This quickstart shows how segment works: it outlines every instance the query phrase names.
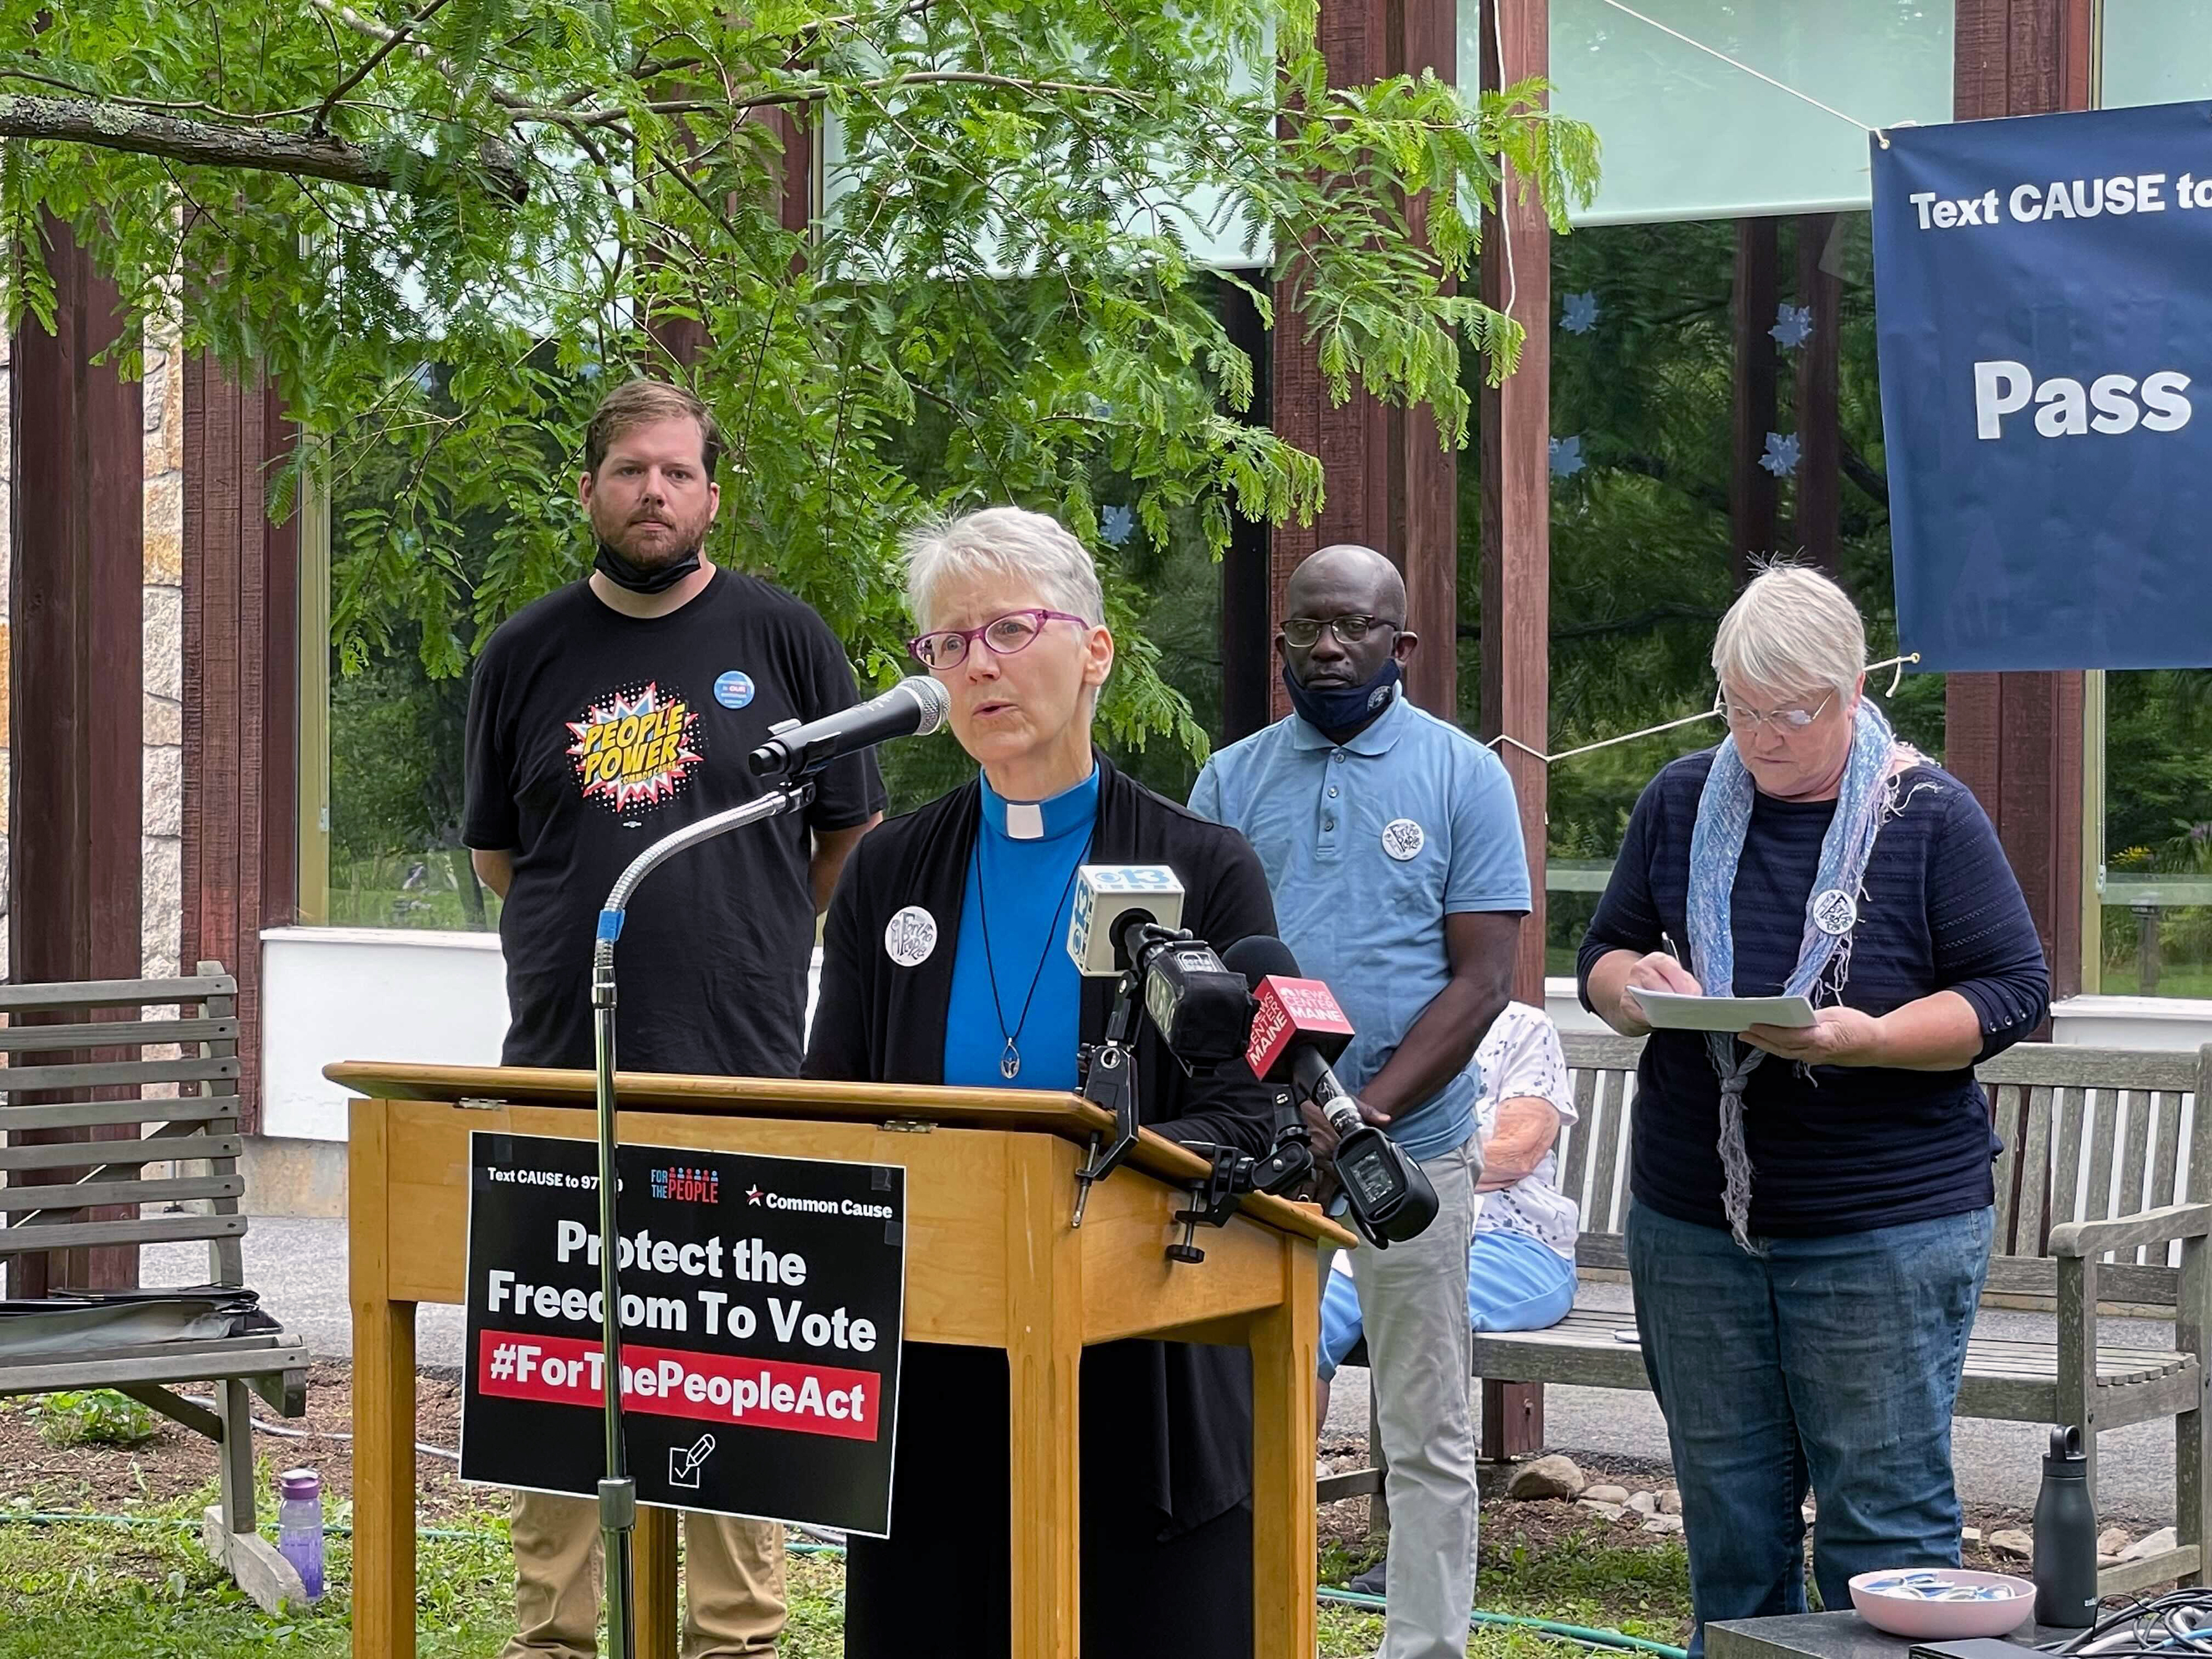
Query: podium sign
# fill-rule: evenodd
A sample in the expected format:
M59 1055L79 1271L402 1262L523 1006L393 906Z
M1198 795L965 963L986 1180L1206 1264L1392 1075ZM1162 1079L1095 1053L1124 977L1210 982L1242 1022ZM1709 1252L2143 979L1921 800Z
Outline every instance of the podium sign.
M640 1503L835 1528L873 1537L888 1534L905 1279L906 1174L901 1167L626 1145L617 1149L625 1445ZM460 1475L466 1481L592 1497L604 1470L600 1276L595 1146L583 1140L478 1131L471 1135L466 1349Z

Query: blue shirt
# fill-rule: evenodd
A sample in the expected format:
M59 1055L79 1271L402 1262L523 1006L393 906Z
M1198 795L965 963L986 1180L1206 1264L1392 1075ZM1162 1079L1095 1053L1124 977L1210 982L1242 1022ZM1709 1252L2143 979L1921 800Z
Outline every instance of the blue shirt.
M1401 698L1379 718L1341 746L1294 714L1213 756L1200 775L1189 802L1193 811L1240 830L1257 851L1273 888L1280 931L1307 976L1327 981L1358 1034L1334 1067L1345 1087L1357 1093L1381 1071L1410 1028L1450 979L1444 920L1451 913L1528 911L1531 890L1516 804L1503 763L1465 733ZM1396 1115L1388 1131L1419 1162L1461 1146L1474 1132L1480 1071L1473 1060L1435 1097Z
M1077 1087L1081 977L1064 945L1070 925L1073 872L1087 854L1096 819L1099 781L1096 767L1086 781L1039 804L1009 802L981 779L981 816L963 899L945 1040L943 1079L945 1085L1072 1091ZM1021 1064L1011 1080L1000 1070L1009 1034L1014 1036Z

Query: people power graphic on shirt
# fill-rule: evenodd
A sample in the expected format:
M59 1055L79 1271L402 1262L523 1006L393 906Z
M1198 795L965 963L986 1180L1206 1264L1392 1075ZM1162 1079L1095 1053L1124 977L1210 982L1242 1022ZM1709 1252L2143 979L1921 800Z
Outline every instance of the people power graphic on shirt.
M617 690L592 702L580 719L567 723L574 740L568 750L582 796L619 813L638 805L657 808L681 793L701 762L704 745L700 714L684 699L650 683Z

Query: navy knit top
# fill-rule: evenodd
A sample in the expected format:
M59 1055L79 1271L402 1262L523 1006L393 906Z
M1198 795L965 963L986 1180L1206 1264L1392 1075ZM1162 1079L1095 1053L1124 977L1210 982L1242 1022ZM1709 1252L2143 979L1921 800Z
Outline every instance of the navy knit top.
M1752 1073L1746 1091L1745 1133L1753 1174L1749 1229L1754 1236L1796 1237L1844 1233L1955 1215L1992 1204L1995 1138L1985 1099L1970 1068L1936 1073L1865 1066L1800 1067L1771 1055ZM1988 818L1966 787L1938 767L1921 764L1899 779L1902 810L1880 829L1865 878L1842 1004L1877 1016L1945 988L1962 995L1980 1016L1984 1059L2029 1035L2046 1017L2050 978L2028 908ZM1633 1108L1631 1185L1635 1200L1675 1220L1725 1228L1718 1136L1718 1084L1702 1034L1656 1031L1645 1042ZM1611 950L1660 951L1662 930L1686 952L1686 891L1692 832L1712 750L1674 761L1646 787L1632 814L1615 868L1578 955L1583 1004L1592 967ZM1796 964L1807 904L1835 802L1794 803L1757 795L1732 897L1737 995L1777 995Z

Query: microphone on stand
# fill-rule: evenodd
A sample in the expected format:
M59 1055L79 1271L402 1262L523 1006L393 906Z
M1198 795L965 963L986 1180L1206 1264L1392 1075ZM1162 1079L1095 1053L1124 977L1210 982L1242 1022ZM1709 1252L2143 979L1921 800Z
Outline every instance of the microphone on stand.
M755 775L782 778L814 774L840 757L896 737L931 733L940 728L950 712L951 697L945 685L932 676L910 676L876 697L808 723L785 722L771 729L769 741L750 751L748 766Z
M1323 981L1301 977L1294 954L1279 939L1256 934L1237 942L1224 955L1224 964L1249 980L1255 1002L1245 1060L1255 1077L1265 1082L1290 1078L1297 1094L1318 1106L1340 1139L1332 1163L1361 1236L1378 1249L1416 1237L1434 1220L1439 1206L1431 1183L1397 1143L1363 1118L1329 1064L1351 1041L1353 1029Z
M598 1486L610 1651L618 1659L633 1659L636 1651L633 1547L636 1507L635 1482L629 1474L623 1422L617 1159L617 988L614 955L631 898L644 878L669 858L713 838L805 805L813 796L816 774L834 760L895 737L934 732L949 714L951 699L945 685L930 677L910 677L874 699L811 723L784 722L749 757L750 770L768 781L761 795L677 830L641 850L624 869L599 913L594 941L592 978L602 1304L601 1340L605 1474Z

